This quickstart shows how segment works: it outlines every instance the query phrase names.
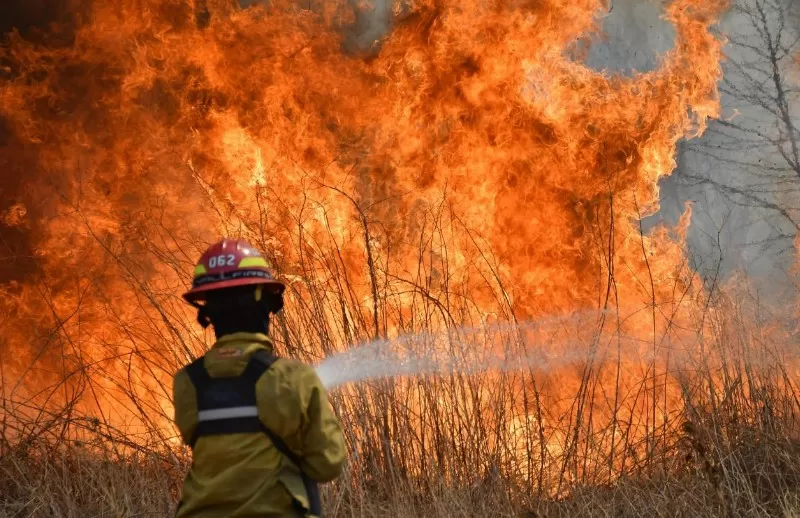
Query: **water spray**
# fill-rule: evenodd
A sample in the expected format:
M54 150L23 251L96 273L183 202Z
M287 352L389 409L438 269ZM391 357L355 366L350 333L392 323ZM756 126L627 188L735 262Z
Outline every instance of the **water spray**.
M480 328L458 327L434 334L430 333L408 334L391 339L380 339L366 342L324 359L316 368L319 377L329 390L350 383L393 377L429 375L474 374L492 371L498 372L531 371L548 372L580 362L597 362L604 361L611 338L597 328L598 312L568 318L540 320L533 322L490 324ZM614 343L624 343L625 350L629 353L642 344L639 339L614 335Z

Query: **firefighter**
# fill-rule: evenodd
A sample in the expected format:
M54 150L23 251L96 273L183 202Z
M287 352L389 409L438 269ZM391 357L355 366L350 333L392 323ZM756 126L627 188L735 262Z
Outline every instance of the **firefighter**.
M282 310L285 285L274 278L266 259L245 241L226 239L209 248L195 268L193 286L183 297L198 309L198 322L205 328L212 325L217 339L206 355L183 368L174 377L175 420L183 441L192 449L193 463L185 479L176 518L270 517L321 516L318 484L333 480L342 472L345 456L345 446L340 425L330 406L326 391L313 368L298 361L275 357L269 332L270 316Z

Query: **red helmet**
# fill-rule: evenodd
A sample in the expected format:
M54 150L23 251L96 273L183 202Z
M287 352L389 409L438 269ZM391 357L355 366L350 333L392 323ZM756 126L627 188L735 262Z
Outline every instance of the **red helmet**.
M258 250L245 241L230 239L226 239L211 246L201 257L195 269L192 288L182 296L190 303L204 300L207 292L239 286L252 285L265 285L282 294L286 285L274 279L268 263Z

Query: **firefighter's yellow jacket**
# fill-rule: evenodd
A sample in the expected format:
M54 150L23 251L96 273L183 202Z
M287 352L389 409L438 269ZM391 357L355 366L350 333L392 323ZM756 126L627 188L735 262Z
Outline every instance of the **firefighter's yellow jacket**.
M293 509L293 498L307 507L306 492L298 469L274 447L264 433L201 436L193 448L193 465L185 478L181 501L176 518L279 517L299 516ZM281 358L260 378L257 385L259 420L283 440L302 460L302 468L306 475L320 483L329 482L341 474L345 458L345 448L342 430L329 402L327 393L313 368L300 362ZM259 349L273 350L270 337L262 334L238 333L221 337L205 356L204 365L211 378L241 374L253 353ZM186 371L182 369L174 377L175 420L184 442L188 444L197 425L198 413L195 389Z

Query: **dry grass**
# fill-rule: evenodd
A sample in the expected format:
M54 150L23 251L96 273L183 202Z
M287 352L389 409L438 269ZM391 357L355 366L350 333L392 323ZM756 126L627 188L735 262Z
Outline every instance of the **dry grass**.
M563 499L537 498L503 478L477 479L469 486L430 485L418 480L406 480L395 485L366 486L358 483L350 473L326 490L328 517L371 517L390 516L427 517L476 516L508 517L581 516L731 516L796 516L800 511L800 443L766 437L748 428L729 449L710 455L705 448L715 449L711 443L702 446L687 439L686 448L677 453L684 457L680 468L625 479L605 486L575 485ZM173 507L182 469L166 454L129 453L123 459L103 441L90 445L62 444L56 447L47 441L32 443L6 452L0 460L0 517L168 516Z
M346 430L350 456L346 475L325 490L329 516L791 516L799 511L800 463L796 424L800 408L792 325L784 326L756 300L723 295L714 281L701 289L679 271L666 280L642 280L650 301L645 309L622 315L624 305L610 297L617 280L608 274L605 307L594 328L561 331L550 337L555 348L565 336L580 344L578 357L552 371L524 367L513 372L396 379L360 384L335 392L334 403ZM175 451L170 420L170 374L208 345L176 294L180 286L177 272L172 284L157 276L144 282L138 270L139 256L126 257L102 247L117 279L112 286L89 284L81 293L41 291L28 299L31 313L53 315L52 323L40 316L10 339L0 335L0 353L16 344L37 344L36 354L21 376L0 369L0 511L5 516L167 516L174 504L188 459L186 452ZM490 312L502 321L514 321L515 313L489 257L480 269L495 306L479 308L466 289L432 282L431 247L421 247L419 271L414 278L389 265L388 257L368 257L365 277L355 282L333 235L305 245L294 267L304 279L291 285L287 307L275 323L274 333L280 352L312 361L371 338L480 325L480 314ZM514 358L541 344L529 344L522 333L511 333L494 343L500 355ZM179 272L189 271L194 252L155 247L151 252ZM436 267L436 278L453 278L447 261ZM256 234L244 236L266 251L271 247ZM624 327L636 319L636 341ZM364 240L370 243L370 227L364 223ZM118 298L104 297L108 289L121 294Z
M745 340L744 334L733 336L721 330L738 328L721 321L706 344L716 361L708 354L702 364L686 362L670 374L676 387L680 387L680 400L668 403L675 416L668 426L626 439L621 425L615 429L619 443L629 443L628 450L604 451L611 429L561 420L561 429L544 430L549 435L575 436L575 447L548 452L544 463L537 460L537 450L529 445L513 463L501 441L532 441L536 427L529 426L523 433L510 434L506 425L510 416L501 412L477 415L492 405L504 404L516 379L449 376L423 379L420 389L437 395L436 403L421 406L409 404L407 382L389 381L367 384L337 395L337 406L348 434L351 457L345 477L325 489L328 517L574 516L792 516L800 514L800 442L796 437L797 395L790 372L792 365L763 359L768 350L777 359L780 348ZM75 404L52 413L31 415L32 408L17 406L14 420L6 412L0 455L0 517L169 516L177 497L189 456L166 446L163 429L135 438L96 419L86 419ZM464 393L485 391L487 380L499 386L495 397L453 413L447 397L462 401ZM529 462L535 460L532 474L519 471L519 461ZM736 311L716 312L717 318L731 319ZM612 473L594 468L608 464L616 458ZM423 439L420 433L438 429L439 433ZM640 386L653 387L646 379ZM581 394L566 394L578 400ZM424 461L424 469L413 468Z
M113 517L156 516L168 516L174 507L175 485L178 473L165 468L165 459L153 455L135 454L120 458L112 450L104 449L91 451L85 447L69 444L52 445L48 443L35 442L5 454L0 461L0 492L3 496L0 502L0 515L7 517L74 517L105 516Z

